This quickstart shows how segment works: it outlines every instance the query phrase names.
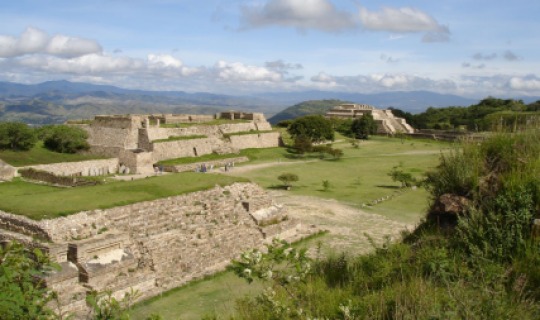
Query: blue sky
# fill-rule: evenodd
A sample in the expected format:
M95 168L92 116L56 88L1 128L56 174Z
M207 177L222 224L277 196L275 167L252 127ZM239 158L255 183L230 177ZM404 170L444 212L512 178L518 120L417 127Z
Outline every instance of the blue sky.
M154 0L96 0L92 1L64 0L18 0L0 2L0 81L31 83L62 79L140 89L198 91L234 94L275 91L325 90L366 93L393 91L425 90L481 98L488 95L509 97L527 95L540 96L540 1L456 0L448 1L272 0Z

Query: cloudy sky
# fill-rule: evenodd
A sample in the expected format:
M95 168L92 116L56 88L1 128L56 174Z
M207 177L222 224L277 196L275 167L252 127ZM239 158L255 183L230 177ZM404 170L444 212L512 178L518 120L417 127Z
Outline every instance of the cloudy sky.
M509 97L525 95L540 95L540 1L536 0L410 0L406 1L320 0L106 0L17 0L0 2L0 81L31 83L62 79L140 89L198 91L234 94L275 91L323 90L366 93L393 91L425 90L481 98L488 95Z

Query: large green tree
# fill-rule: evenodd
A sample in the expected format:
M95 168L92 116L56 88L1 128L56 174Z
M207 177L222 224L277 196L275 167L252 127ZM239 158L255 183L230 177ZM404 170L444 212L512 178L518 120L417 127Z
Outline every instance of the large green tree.
M82 150L86 150L90 147L87 141L88 133L81 128L64 125L50 126L42 134L45 147L53 151L64 153L75 153Z
M368 139L369 135L375 134L377 129L377 125L371 114L364 114L363 116L354 120L351 125L351 131L355 137L355 138L360 139Z
M32 148L35 144L37 140L33 129L27 126L26 124L18 122L5 122L0 124L0 149L23 150L28 150Z
M291 124L287 130L292 137L295 138L299 136L304 136L309 138L313 142L321 142L327 140L334 141L334 130L330 121L322 116L318 115L310 115L295 119Z

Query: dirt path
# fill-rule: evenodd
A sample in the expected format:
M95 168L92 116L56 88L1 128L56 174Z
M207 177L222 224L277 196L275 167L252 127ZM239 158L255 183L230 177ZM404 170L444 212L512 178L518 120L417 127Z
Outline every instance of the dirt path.
M314 225L321 229L328 230L330 234L320 239L322 252L332 252L336 253L345 252L357 254L367 252L374 249L366 235L378 244L382 243L387 236L395 240L400 235L401 231L407 229L411 230L415 225L398 222L379 215L366 212L352 207L337 201L306 196L298 196L292 195L284 191L269 191L276 201L286 205L290 216L300 220L304 225L309 226ZM313 254L316 249L312 249Z

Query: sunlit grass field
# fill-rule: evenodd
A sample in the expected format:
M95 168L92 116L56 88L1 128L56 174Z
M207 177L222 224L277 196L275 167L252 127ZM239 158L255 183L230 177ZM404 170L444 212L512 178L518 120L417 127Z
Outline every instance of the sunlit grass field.
M18 180L11 182L0 183L0 210L22 215L37 220L58 217L85 210L109 208L144 201L148 201L175 195L209 189L217 185L228 185L238 181L245 181L246 179L228 176L218 175L200 174L188 172L188 173L151 177L132 181L112 181L102 185L71 188L64 188L35 184Z
M45 164L65 162L71 162L98 159L102 159L103 157L93 155L79 154L71 154L54 152L47 149L43 146L43 142L40 141L31 149L27 151L22 151L0 150L0 159L9 164L16 167L40 164Z
M317 156L306 156L301 163L298 159L290 159L294 156L282 149L281 155L276 154L276 150L267 150L270 154L270 161L292 162L291 164L271 166L255 170L231 174L247 178L267 188L281 189L282 183L276 178L281 174L287 172L299 175L299 181L294 183L290 193L300 195L305 195L333 199L361 208L363 204L370 204L375 200L391 195L397 195L391 200L380 203L375 206L365 206L363 210L384 215L389 218L404 222L415 222L425 211L427 204L427 192L421 188L400 190L400 183L392 181L388 173L394 166L402 166L403 170L410 173L418 179L422 179L423 173L437 165L440 153L452 145L438 142L418 140L405 140L383 137L374 137L370 140L361 142L359 148L354 148L346 141L336 143L332 146L344 150L343 159L333 160L327 157L323 160L319 160ZM330 184L330 188L325 191L322 184L326 179ZM264 157L260 156L254 163L260 163Z

